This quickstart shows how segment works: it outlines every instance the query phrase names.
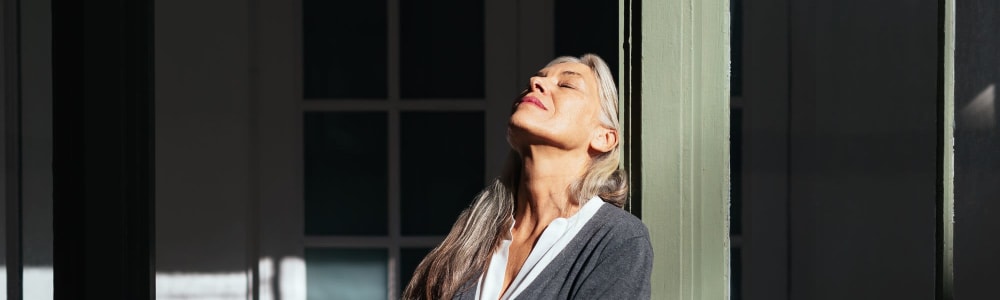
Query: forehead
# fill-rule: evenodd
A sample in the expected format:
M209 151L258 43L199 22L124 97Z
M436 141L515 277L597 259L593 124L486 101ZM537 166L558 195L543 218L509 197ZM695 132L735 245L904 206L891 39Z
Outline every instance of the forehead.
M564 62L549 66L539 71L539 76L548 76L571 77L582 77L583 79L591 82L596 80L592 70L585 64L574 62Z

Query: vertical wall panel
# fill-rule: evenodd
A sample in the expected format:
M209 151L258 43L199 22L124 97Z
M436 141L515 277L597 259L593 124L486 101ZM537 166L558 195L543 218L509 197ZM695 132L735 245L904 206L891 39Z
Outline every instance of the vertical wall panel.
M0 206L0 234L4 237L0 243L0 282L0 286L6 292L8 288L7 281L8 264L7 255L8 240L6 211L8 202L18 200L9 195L12 191L7 187L13 183L11 176L16 176L13 167L13 162L8 155L8 148L15 146L8 131L8 107L11 101L17 101L14 91L10 86L16 82L11 76L17 72L13 69L17 59L14 55L17 44L9 41L13 38L9 32L14 32L9 28L11 9L7 6L14 7L4 0L0 4L0 14L4 19L0 24L0 63L0 116L4 116L3 121L0 121L0 199L4 199ZM0 297L6 300L7 294L3 293Z
M743 88L744 113L743 144L743 247L742 251L743 273L742 280L743 300L788 300L788 181L789 60L789 0L745 0L743 4L744 19Z
M52 129L52 93L51 2L47 1L22 1L22 93L23 137L22 212L24 261L23 292L24 299L51 299L53 295L53 226Z
M3 141L0 159L2 166L0 179L2 179L1 196L4 201L0 204L3 208L0 221L4 240L2 244L3 266L3 283L4 291L9 291L2 296L14 298L21 296L20 272L21 262L20 240L21 170L21 145L20 138L21 126L20 107L21 103L20 92L21 81L20 74L19 1L1 1L0 4L0 39L0 88L2 103L0 103L0 114L3 118L0 122L0 137Z
M152 297L153 172L152 167L153 137L152 27L152 1L92 2L52 1L53 159L53 244L55 299L147 299Z
M248 1L155 1L156 165L156 246L157 298L198 297L218 299L245 298L249 288L247 275L255 246L251 241L250 207L255 191L251 190L251 130L249 10Z
M938 19L938 1L826 1L792 1L791 11L790 190L790 277L791 299L934 299L935 288L937 193Z
M264 0L255 2L252 8L251 57L257 71L250 77L254 88L251 97L256 108L253 146L256 152L255 197L256 212L252 213L259 222L256 228L258 252L252 260L259 260L258 285L259 299L303 300L306 296L306 274L303 249L304 239L303 205L304 143L302 134L303 121L300 104L303 97L302 80L303 42L298 34L302 30L301 1Z
M641 173L639 177L642 206L641 217L648 227L655 256L652 275L652 298L657 299L729 299L729 293L729 147L729 34L728 1L671 0L654 3L644 2L639 16L641 31L647 33L638 37L641 48L636 54L641 60L641 90L638 98L629 99L631 105L641 105L639 116L641 132L638 139L640 149Z
M955 64L955 150L954 207L955 211L954 240L954 299L985 299L996 293L996 272L1000 267L1000 239L997 234L1000 229L1000 186L1000 121L997 117L1000 109L996 102L997 90L1000 86L1000 19L1000 2L989 0L956 1Z

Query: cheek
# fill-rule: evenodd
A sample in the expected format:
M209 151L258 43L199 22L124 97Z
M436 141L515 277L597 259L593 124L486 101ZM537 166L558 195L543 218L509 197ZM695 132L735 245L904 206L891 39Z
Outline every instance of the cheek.
M596 118L595 110L591 107L586 105L577 105L570 107L565 107L565 111L561 111L558 116L557 120L553 120L554 131L558 131L562 135L579 143L589 141L593 129L599 122Z
M599 123L598 116L599 108L594 105L586 105L590 103L582 102L574 103L576 105L567 106L565 112L562 116L569 125L583 129Z

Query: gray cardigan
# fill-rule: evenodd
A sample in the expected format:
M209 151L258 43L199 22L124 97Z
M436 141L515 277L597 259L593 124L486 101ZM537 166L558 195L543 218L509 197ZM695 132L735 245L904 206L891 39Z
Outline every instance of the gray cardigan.
M526 299L649 299L651 290L650 281L653 255L648 232L644 224L640 220L629 213L606 202L562 251L517 298ZM452 299L475 300L478 276L465 285L464 289Z

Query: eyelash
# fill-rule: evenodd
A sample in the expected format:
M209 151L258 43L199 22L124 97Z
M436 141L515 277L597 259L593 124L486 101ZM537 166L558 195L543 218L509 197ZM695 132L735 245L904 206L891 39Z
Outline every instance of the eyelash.
M558 85L561 87L569 88L571 89L575 89L575 87L569 84L562 83Z

